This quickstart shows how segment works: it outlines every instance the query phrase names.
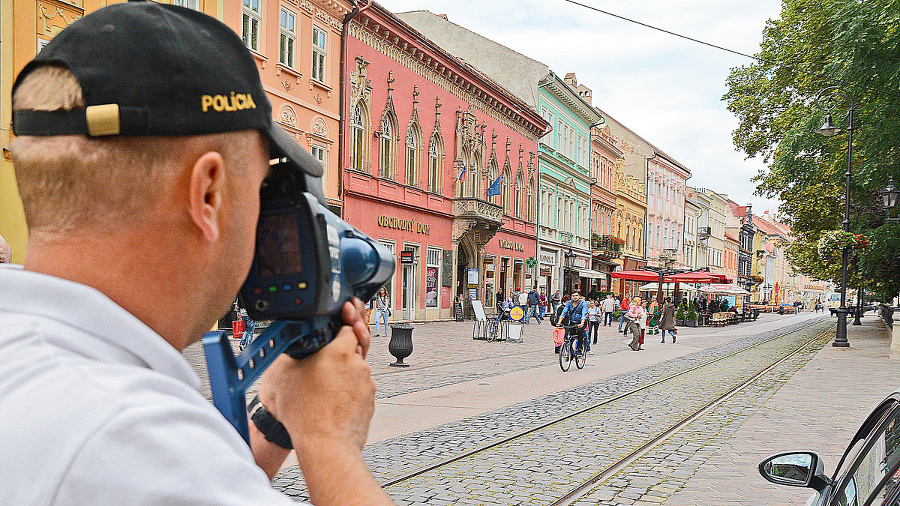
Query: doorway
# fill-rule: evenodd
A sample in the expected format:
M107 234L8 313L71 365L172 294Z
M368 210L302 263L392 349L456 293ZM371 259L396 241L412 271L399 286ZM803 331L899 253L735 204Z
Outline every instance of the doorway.
M418 246L405 245L405 251L412 251L412 255L413 263L402 264L401 285L401 301L402 319L409 320L415 319L415 315L417 296L417 286L416 267L418 263Z

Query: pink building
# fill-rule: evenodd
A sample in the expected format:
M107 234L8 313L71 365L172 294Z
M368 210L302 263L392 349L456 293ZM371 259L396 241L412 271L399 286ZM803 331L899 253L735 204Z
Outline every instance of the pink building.
M591 188L591 225L592 239L591 243L592 261L591 268L596 271L606 273L605 278L600 279L598 289L604 291L611 291L611 279L609 275L617 265L613 260L621 255L622 247L619 240L615 235L614 225L616 209L615 184L616 160L623 157L623 151L617 147L615 137L611 134L609 126L594 127L591 137L591 176L595 182Z
M431 42L374 1L349 23L345 55L346 85L344 152L341 183L344 219L384 244L396 254L398 271L388 285L395 319L437 319L451 316L451 301L477 299L490 309L499 290L507 296L512 289L530 287L536 250L535 210L537 177L536 158L538 137L548 129L547 123L532 109L501 87Z
M662 152L655 150L653 156L647 160L647 206L646 253L648 266L672 266L676 268L688 268L683 251L685 188L686 181L691 175L690 171Z

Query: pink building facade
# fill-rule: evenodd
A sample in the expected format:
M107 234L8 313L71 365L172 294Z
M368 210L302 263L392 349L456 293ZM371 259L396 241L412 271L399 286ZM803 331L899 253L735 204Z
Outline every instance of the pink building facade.
M620 257L622 249L621 240L616 237L614 228L616 209L615 182L616 160L623 157L623 153L616 145L616 140L611 133L609 126L594 127L591 137L591 176L595 182L591 187L591 236L592 270L606 274L604 278L599 279L596 288L602 291L612 290L610 273L614 271L617 265L613 260Z
M647 163L647 207L646 252L648 265L661 267L670 266L677 268L688 268L683 251L684 225L685 182L691 175L690 171L662 152L656 151Z
M399 269L388 284L394 319L425 320L450 317L454 300L478 300L490 308L496 304L496 293L531 286L526 265L532 263L537 247L535 226L537 137L549 128L540 116L509 93L429 41L375 2L356 16L348 27L345 58L346 78L344 162L340 184L344 202L343 218L394 251ZM464 311L471 309L471 302L463 302Z

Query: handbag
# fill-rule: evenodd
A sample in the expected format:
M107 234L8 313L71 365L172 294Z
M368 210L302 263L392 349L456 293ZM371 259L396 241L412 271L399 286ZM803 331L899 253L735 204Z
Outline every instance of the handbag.
M563 344L565 335L565 329L559 327L554 329L553 336L554 342L556 346L560 346Z

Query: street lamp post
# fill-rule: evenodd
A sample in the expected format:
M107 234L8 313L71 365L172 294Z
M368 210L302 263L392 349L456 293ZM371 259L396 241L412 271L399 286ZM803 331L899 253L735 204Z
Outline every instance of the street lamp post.
M574 260L577 254L573 253L571 246L568 251L569 252L564 253L564 291L569 294L571 294L573 287L572 273L574 266Z
M891 176L888 183L888 186L881 190L882 202L883 207L888 213L887 221L895 221L900 222L900 217L891 217L892 210L900 204L900 191L894 185L893 176Z
M822 89L816 98L816 105L826 113L825 122L816 132L829 138L840 130L832 125L831 110L838 105L838 99L848 107L848 142L847 167L845 175L845 212L843 224L844 231L849 232L850 228L849 218L850 214L850 190L852 170L852 159L854 119L855 106L852 95L841 87L833 86ZM837 311L837 325L835 339L833 343L833 347L849 347L849 342L847 338L847 317L849 310L846 305L847 279L847 271L849 256L849 246L845 246L842 250L841 279L841 304Z

